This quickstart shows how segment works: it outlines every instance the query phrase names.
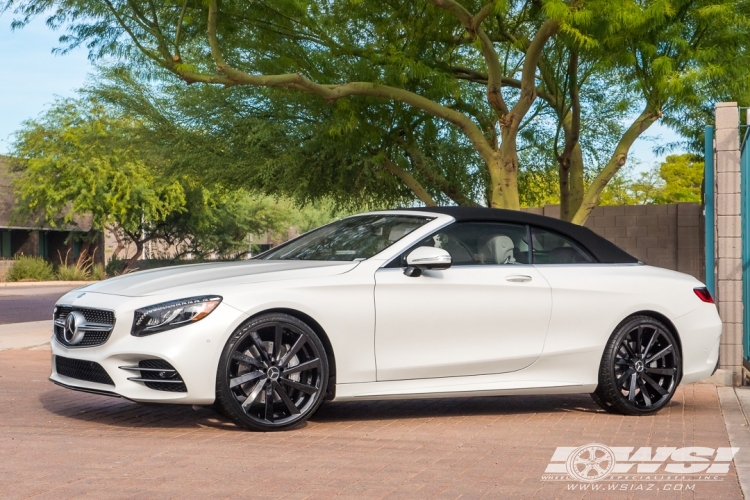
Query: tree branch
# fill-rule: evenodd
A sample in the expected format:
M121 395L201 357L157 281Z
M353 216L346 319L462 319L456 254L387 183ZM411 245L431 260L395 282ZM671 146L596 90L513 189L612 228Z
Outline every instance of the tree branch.
M419 182L408 172L400 168L390 158L386 158L382 163L383 167L385 168L401 180L406 186L410 188L419 199L427 206L437 206L437 204L434 200Z
M206 75L182 73L184 79L229 85L247 85L293 89L307 92L318 95L331 102L350 96L364 96L382 98L403 102L456 125L469 139L485 161L491 161L494 151L484 137L480 128L468 117L436 102L404 89L367 82L352 82L335 85L324 85L316 83L298 74L266 75L253 75L231 68L222 56L217 38L216 25L218 13L217 0L211 0L209 5L208 26L208 37L212 55L218 71L224 74L226 78L216 77Z
M465 206L479 206L476 202L458 190L439 173L428 166L423 154L413 137L408 140L399 137L398 141L406 153L415 169L421 173L426 178L430 184L434 185L447 196L458 205Z
M581 206L573 217L572 222L578 224L583 224L597 203L601 193L608 183L627 161L629 150L636 139L655 122L662 116L661 111L647 107L634 121L623 135L608 162L586 191Z
M559 30L559 21L548 19L542 25L537 32L526 50L522 71L521 86L521 95L518 101L510 112L515 115L515 119L519 121L526 113L537 96L536 89L536 71L545 43Z
M491 4L485 6L475 18L461 5L453 0L428 0L435 6L449 12L455 16L471 36L479 40L481 45L481 51L486 63L488 72L487 97L489 103L500 117L508 113L508 109L500 90L502 86L503 69L498 55L491 40L480 26L481 22L488 16L492 8Z

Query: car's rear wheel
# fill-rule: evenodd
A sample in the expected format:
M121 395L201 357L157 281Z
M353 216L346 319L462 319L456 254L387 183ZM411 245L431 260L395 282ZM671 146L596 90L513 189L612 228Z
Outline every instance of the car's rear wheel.
M598 387L592 397L596 403L609 412L630 415L644 415L653 413L664 407L672 398L681 377L681 360L678 345L672 332L663 323L649 316L634 316L621 323L611 336L606 346L600 366Z
M317 410L325 396L329 370L325 349L313 329L295 317L285 314L273 313L257 317L242 326L232 334L223 351L217 372L217 404L225 415L242 427L258 431L270 431L286 429L305 421Z

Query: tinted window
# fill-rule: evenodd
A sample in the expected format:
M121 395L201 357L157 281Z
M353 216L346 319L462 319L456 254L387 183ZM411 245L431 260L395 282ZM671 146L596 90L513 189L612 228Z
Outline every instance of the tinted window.
M310 232L259 257L262 260L312 260L351 261L357 259L367 259L385 249L414 230L433 219L427 217L392 215L366 215L343 219Z
M592 256L578 245L569 239L557 233L535 228L531 228L533 247L533 260L534 264L566 264L589 263L594 262Z
M406 257L410 251L419 246L428 246L442 248L451 254L453 266L472 265L489 265L528 264L529 260L527 227L523 225L497 223L465 222L451 224L423 240L417 245L403 254L394 266L406 267Z

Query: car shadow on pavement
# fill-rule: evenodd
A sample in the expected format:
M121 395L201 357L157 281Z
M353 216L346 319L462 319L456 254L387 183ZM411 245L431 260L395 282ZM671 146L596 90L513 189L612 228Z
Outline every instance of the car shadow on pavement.
M149 404L137 403L126 399L95 395L54 388L39 395L39 400L43 408L51 413L67 419L73 419L82 423L94 423L119 427L149 429L194 429L204 427L234 431L240 429L209 406L198 406L171 404Z
M494 416L535 413L556 413L565 412L606 413L595 404L588 394L523 396L507 396L431 399L388 400L352 402L326 402L310 420L318 423L341 421L441 418L449 418L473 416Z
M319 424L327 423L382 420L435 419L466 417L489 417L520 414L573 412L606 414L585 394L570 395L480 397L462 398L342 402L326 402L309 421ZM188 405L160 404L142 404L123 399L68 391L55 388L41 393L39 400L44 409L55 415L83 423L93 423L124 428L159 429L186 429L209 428L231 431L241 430L211 407L195 407Z

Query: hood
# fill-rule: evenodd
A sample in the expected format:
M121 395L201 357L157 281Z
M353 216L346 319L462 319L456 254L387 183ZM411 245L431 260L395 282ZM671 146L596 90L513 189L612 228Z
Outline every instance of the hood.
M251 260L247 261L197 264L167 267L127 274L90 285L77 290L81 291L128 296L139 296L160 294L181 288L212 286L227 286L290 279L296 279L328 276L345 273L357 266L359 262L339 261L303 261L299 260L281 261Z

